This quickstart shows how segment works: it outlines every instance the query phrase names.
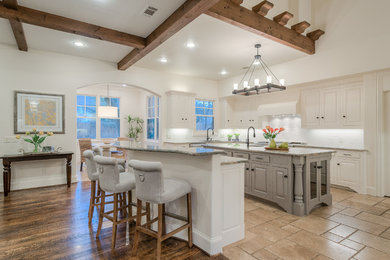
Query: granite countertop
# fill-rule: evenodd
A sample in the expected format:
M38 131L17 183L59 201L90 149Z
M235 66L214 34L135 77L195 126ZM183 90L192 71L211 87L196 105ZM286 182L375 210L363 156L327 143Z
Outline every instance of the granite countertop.
M236 164L249 162L249 160L241 158L237 158L226 156L222 156L221 159L221 165L225 165Z
M294 147L301 147L314 148L325 149L340 150L357 151L368 151L367 149L361 148L349 148L333 147L319 146L311 145L299 144L295 144L291 146Z
M205 147L226 150L234 150L248 152L258 152L272 154L290 155L295 156L299 156L312 155L330 153L336 152L333 150L329 150L310 148L291 148L287 151L275 150L267 150L263 147L259 147L249 146L248 148L246 144L207 144L203 146Z
M122 142L117 142L112 145L118 148L135 151L158 152L175 153L196 156L201 156L219 154L225 154L224 150L219 150L212 148L195 147L189 148L182 148L180 147L174 148L170 146L166 146L158 144L140 143L133 143L126 141L120 141Z
M217 143L232 143L232 141L224 140L214 140L210 141L202 140L167 140L163 142L169 144L204 144L208 143L206 144L212 143L210 144ZM247 143L244 141L239 141L239 143Z

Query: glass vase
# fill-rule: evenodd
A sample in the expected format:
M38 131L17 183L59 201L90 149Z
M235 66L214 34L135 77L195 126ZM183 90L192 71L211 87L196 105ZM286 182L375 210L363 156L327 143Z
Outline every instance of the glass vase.
M39 144L38 143L34 143L34 148L33 152L35 153L39 152Z

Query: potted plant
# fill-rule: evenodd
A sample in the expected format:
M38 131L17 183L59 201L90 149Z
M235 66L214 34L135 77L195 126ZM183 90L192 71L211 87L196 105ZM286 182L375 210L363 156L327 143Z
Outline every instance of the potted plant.
M276 148L276 144L275 139L277 135L281 133L281 132L285 130L285 129L281 127L282 128L277 128L273 129L272 127L268 126L267 125L265 129L262 129L264 133L263 134L264 138L269 141L269 147L272 148Z
M232 141L232 139L233 135L231 134L229 134L227 135L228 141Z
M144 121L142 118L138 117L133 117L129 115L128 115L126 119L127 119L129 126L128 135L127 135L130 139L130 141L138 140L139 138L140 133L144 132L143 131L143 125Z
M39 150L42 146L42 144L46 139L48 136L52 136L53 134L53 132L47 132L46 134L42 131L37 131L37 129L35 127L32 131L32 133L28 132L25 133L26 136L29 136L29 138L23 138L24 141L28 143L30 143L34 145L34 149L33 152L39 152ZM16 139L20 139L22 138L19 134L18 136L17 134Z
M238 142L239 142L239 138L240 134L239 133L235 133L234 135L235 137L235 141Z

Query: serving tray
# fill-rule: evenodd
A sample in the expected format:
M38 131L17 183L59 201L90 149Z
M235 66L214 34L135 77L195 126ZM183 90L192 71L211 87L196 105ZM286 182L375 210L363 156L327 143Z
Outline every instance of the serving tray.
M265 147L266 150L272 150L285 151L289 151L289 148L277 148Z

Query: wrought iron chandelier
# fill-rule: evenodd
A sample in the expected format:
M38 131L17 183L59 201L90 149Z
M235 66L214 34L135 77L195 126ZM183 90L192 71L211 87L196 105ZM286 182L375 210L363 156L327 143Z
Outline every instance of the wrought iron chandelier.
M284 79L278 79L265 63L262 59L259 53L259 49L261 46L261 44L256 44L255 46L257 53L254 57L254 59L248 68L244 75L239 84L236 83L234 84L232 94L243 95L247 96L257 94L268 93L278 91L282 91L286 89ZM260 77L262 72L266 78L266 84L261 85L260 81ZM254 84L251 86L252 79ZM274 83L277 82L277 84Z

